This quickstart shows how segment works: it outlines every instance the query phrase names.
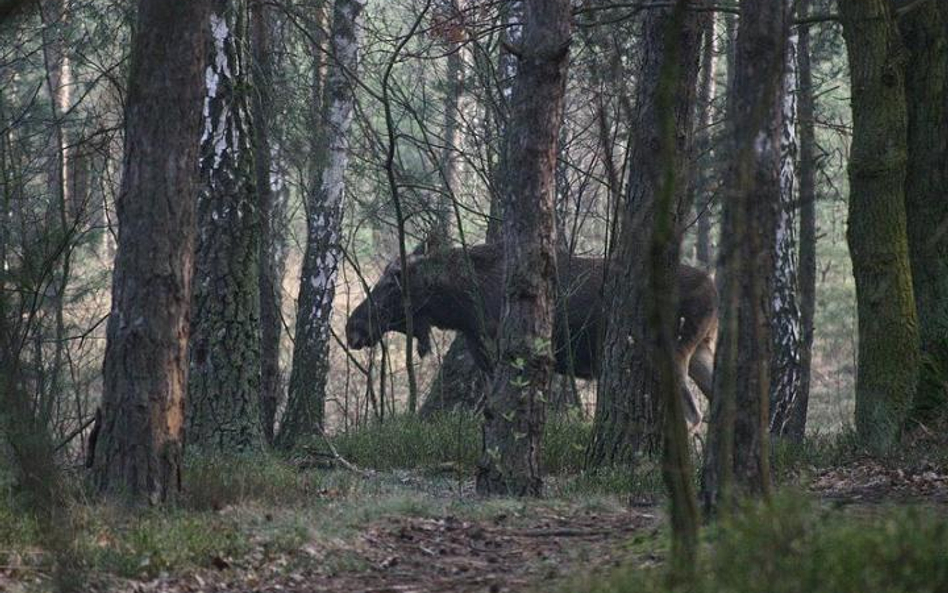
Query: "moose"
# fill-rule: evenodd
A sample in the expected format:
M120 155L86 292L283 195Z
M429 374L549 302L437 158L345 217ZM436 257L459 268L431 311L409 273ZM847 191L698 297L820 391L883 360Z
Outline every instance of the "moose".
M418 355L424 357L431 349L430 333L432 327L456 331L465 336L475 361L482 371L490 373L493 365L488 344L498 335L503 297L503 248L496 244L449 248L422 242L405 260L409 273L404 275L399 257L388 265L366 299L356 307L347 320L346 335L348 346L356 350L376 345L387 332L406 333L407 324L403 299L403 279L408 278L412 317L412 335L416 339ZM606 315L602 295L605 264L602 258L574 257L559 265L558 282L561 298L557 299L553 336L555 372L588 379L596 378ZM711 397L714 343L717 329L717 295L713 280L706 272L681 264L678 275L679 286L677 362L683 379L689 375L707 398ZM684 396L689 424L696 426L701 419L697 403L685 387Z

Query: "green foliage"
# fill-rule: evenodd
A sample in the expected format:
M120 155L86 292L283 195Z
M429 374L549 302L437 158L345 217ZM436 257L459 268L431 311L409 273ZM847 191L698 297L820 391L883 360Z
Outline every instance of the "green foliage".
M933 593L948 590L948 564L945 551L948 544L948 519L934 511L916 508L884 509L862 516L816 508L803 495L784 495L772 504L751 507L709 530L707 534L708 548L703 555L695 583L688 590L694 593L903 593ZM592 593L669 592L662 569L624 568L601 580L570 586L567 590L583 590Z

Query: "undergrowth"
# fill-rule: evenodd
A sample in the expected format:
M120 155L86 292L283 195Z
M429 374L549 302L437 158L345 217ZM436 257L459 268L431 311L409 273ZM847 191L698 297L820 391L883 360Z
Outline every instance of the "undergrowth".
M702 593L940 593L948 590L948 518L934 510L917 507L881 509L867 515L819 508L803 494L785 494L769 505L756 505L706 530L695 581L676 589L669 586L663 566L648 568L629 566L604 577L588 577L572 583L562 591L585 591L591 593L669 593L673 591Z

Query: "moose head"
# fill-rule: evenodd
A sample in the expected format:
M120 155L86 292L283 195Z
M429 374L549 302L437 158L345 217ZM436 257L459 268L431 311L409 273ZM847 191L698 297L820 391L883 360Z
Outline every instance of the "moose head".
M431 351L431 321L425 313L426 298L423 278L419 268L429 254L441 244L433 238L420 243L406 259L407 275L403 271L401 259L397 258L388 265L379 279L369 292L368 297L351 312L346 324L346 335L348 346L356 350L376 345L384 334L391 331L407 333L407 322L404 301L404 281L409 282L409 292L412 302L412 334L417 342L418 356L425 357Z

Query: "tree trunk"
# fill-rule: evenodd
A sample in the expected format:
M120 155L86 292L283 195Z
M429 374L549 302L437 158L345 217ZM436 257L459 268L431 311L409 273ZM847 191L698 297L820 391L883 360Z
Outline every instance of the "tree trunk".
M274 109L272 93L273 83L273 69L271 33L274 16L271 9L262 2L252 1L250 8L253 92L251 105L253 114L255 180L258 196L260 239L258 259L260 263L259 286L261 338L261 382L259 402L263 434L268 444L273 442L276 414L280 399L281 378L280 367L280 348L282 333L282 281L285 268L283 229L285 222L285 185L282 172L272 160L278 153L272 131Z
M215 0L208 39L210 60L207 72L201 164L203 187L198 197L198 241L195 264L188 412L188 443L199 448L228 453L258 450L265 444L260 421L260 322L259 287L260 223L251 150L251 131L246 91L248 80L241 48L246 37L242 3L235 0Z
M747 0L741 3L740 21L735 52L733 87L729 90L730 164L724 183L724 201L719 263L720 317L707 450L703 471L702 498L708 511L733 503L735 495L768 496L771 488L769 459L768 414L769 367L771 360L771 272L780 194L780 137L782 117L783 69L789 25L789 1Z
M905 95L905 58L891 8L886 0L841 0L839 7L849 58L852 86L853 131L849 168L850 192L848 238L856 286L858 317L858 371L856 385L856 429L861 442L876 452L889 451L896 444L915 392L919 361L918 331L907 240L904 182L906 178L907 139L907 117Z
M503 319L501 324L500 355L484 412L484 448L477 475L477 491L482 494L539 496L542 486L539 463L539 452L545 412L545 402L553 369L552 341L556 264L555 223L555 170L559 130L562 123L571 21L569 0L526 0L524 4L523 42L518 49L518 72L511 100L506 175L517 184L506 183L504 227L505 262Z
M677 17L671 8L648 10L643 18L640 46L642 57L641 72L636 86L635 111L629 126L633 131L629 159L637 165L631 168L625 200L619 212L620 224L605 289L607 317L601 357L593 433L587 460L589 467L601 467L613 464L633 465L641 455L656 455L661 451L663 431L660 382L661 378L652 353L657 344L649 324L648 298L656 288L650 258L646 257L653 243L658 195L667 166L660 151L665 123L659 116L670 117L676 143L669 155L681 172L671 182L675 189L671 209L673 238L664 245L660 257L677 279L681 232L685 229L691 195L688 191L688 163L691 156L701 32L698 13L690 10L675 27ZM669 114L660 114L657 103L663 84L673 85L675 98ZM674 55L666 55L666 36L673 27L676 40ZM669 70L675 77L671 83L663 80Z
M359 22L364 0L336 0L333 9L331 48L334 59L329 65L322 103L322 121L315 138L314 155L317 179L313 180L307 211L307 237L300 283L295 344L287 405L277 443L280 448L290 449L304 437L320 434L324 419L326 391L329 368L329 333L338 264L341 257L340 243L345 185L344 175L348 164L348 130L351 122L354 99L353 77L358 63Z
M770 431L773 436L790 437L788 430L798 405L802 378L801 359L801 320L798 299L795 216L796 207L797 109L797 66L798 36L794 31L788 38L784 78L782 124L780 139L780 189L772 267L773 281L771 294L772 302L771 332L773 337L770 384Z
M798 64L799 78L798 93L799 170L800 236L798 280L801 336L800 351L800 383L796 401L786 422L784 435L795 443L803 440L805 433L811 378L816 286L816 157L814 88L810 60L810 27L801 27L799 31L798 52ZM802 0L797 9L801 18L806 18L809 12L810 0Z
M133 43L126 109L125 159L118 213L121 229L113 276L112 307L108 324L104 368L103 421L95 452L95 479L100 490L127 496L130 501L156 503L173 497L180 489L191 287L195 232L195 196L199 189L198 166L207 51L205 46L211 7L211 0L141 0Z
M703 270L711 270L713 259L711 240L711 203L713 192L712 157L711 153L712 141L711 126L712 122L715 78L717 67L717 55L714 12L709 12L701 15L702 41L702 49L700 78L698 83L695 146L695 156L692 160L697 170L693 174L692 192L694 197L690 200L694 207L697 218L697 233L695 247L695 256L698 263Z
M921 364L913 418L921 422L929 422L944 414L948 405L948 232L948 200L945 195L948 182L948 89L948 12L943 2L929 2L914 9L900 19L899 23L910 66L906 71L906 95L908 118L908 171L905 188L908 242L921 348Z

